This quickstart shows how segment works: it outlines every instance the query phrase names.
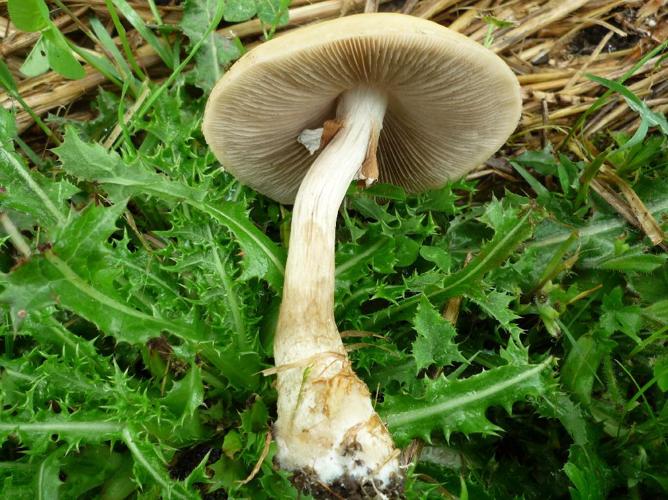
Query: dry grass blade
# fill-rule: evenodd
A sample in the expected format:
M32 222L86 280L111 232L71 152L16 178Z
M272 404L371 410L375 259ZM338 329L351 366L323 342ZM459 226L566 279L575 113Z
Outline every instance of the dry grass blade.
M502 52L534 33L548 25L565 17L588 3L589 0L557 0L544 4L539 15L532 14L530 18L522 20L516 28L510 30L498 37L491 48L497 53Z
M456 0L430 0L417 9L415 13L416 16L421 18L430 19L439 13L459 2Z
M270 450L270 446L273 438L271 431L268 430L265 437L265 441L263 449L258 460L250 474L243 480L238 482L240 486L248 483L253 480L258 473L259 473L260 469Z
M599 179L595 178L590 183L591 188L602 198L620 215L630 224L635 227L640 228L639 222L638 221L634 214L614 190L605 182Z
M366 0L327 0L321 2L292 9L288 11L289 18L288 25L278 28L281 29L297 26L310 22L338 16L344 7L349 14L356 12L366 4ZM260 19L253 19L218 31L219 34L231 38L237 37L242 38L254 36L258 36L263 34L263 27Z
M379 0L366 0L364 10L365 13L370 13L377 12L379 7Z
M620 178L610 167L602 166L601 174L606 180L612 183L619 189L627 204L630 211L636 220L638 225L654 245L658 245L664 242L665 235L661 227L642 201L635 192L624 179Z
M563 87L563 91L570 89L581 77L593 62L598 58L606 44L607 44L614 34L614 31L611 30L603 37L595 49L592 53L591 56L578 70L568 81Z
M491 35L491 48L504 57L517 74L523 88L524 112L519 135L524 138L523 147L539 146L551 140L550 134L561 134L605 89L583 77L587 72L615 80L627 71L648 51L668 36L668 11L660 7L666 2L630 0L549 0L519 2L515 0L407 0L402 4L389 3L385 0L294 0L287 25L278 27L277 35L296 26L370 9L410 12L417 16L429 18L480 41ZM87 66L85 79L69 82L53 72L34 78L23 79L18 71L27 50L35 41L35 35L18 32L5 20L1 50L19 83L20 93L38 115L58 109L65 111L89 91L105 83L105 78ZM668 96L668 67L656 57L638 70L627 86L655 110L665 110ZM613 97L608 105L591 118L584 132L587 136L608 128L626 128L632 131L638 124L637 117L623 100ZM218 29L218 34L230 38L241 37L248 48L260 43L265 29L258 18ZM90 8L104 21L110 19L103 0L63 0L80 17ZM160 61L149 45L134 47L135 56L142 69L164 74ZM164 22L178 23L183 9L178 5L159 5L158 10ZM55 17L55 22L75 37L81 32L66 14ZM129 2L146 22L153 23L153 13L146 2ZM30 116L20 111L17 118L20 132L33 125ZM485 16L512 22L513 27L497 29L493 27ZM6 108L16 106L6 95L0 95L0 104ZM481 177L495 172L488 169L472 174ZM129 40L141 41L133 31L128 31Z
M490 6L492 0L481 0L475 4L475 5L464 10L464 13L454 20L448 27L453 30L458 32L462 32L473 23L476 18L480 16L483 10Z

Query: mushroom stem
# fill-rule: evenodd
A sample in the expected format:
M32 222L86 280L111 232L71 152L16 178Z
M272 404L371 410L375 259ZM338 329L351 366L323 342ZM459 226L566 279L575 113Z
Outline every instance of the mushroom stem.
M301 183L293 209L290 242L284 286L283 307L302 316L302 321L308 321L317 315L315 309L333 319L335 225L339 208L351 181L357 176L366 158L370 143L378 141L371 134L379 134L386 106L385 95L370 89L353 89L340 96L336 119L341 123L341 127L331 141L314 162Z
M278 379L278 417L275 427L279 463L285 469L297 471L314 484L330 484L343 481L361 495L365 488L380 489L394 488L400 481L397 454L389 434L373 408L368 388L353 372L335 322L334 314L335 230L338 210L350 183L358 174L366 158L370 143L375 143L380 132L387 102L384 94L370 88L359 88L345 92L340 98L336 117L342 126L333 139L318 156L301 183L294 207L283 297L274 345L274 354Z

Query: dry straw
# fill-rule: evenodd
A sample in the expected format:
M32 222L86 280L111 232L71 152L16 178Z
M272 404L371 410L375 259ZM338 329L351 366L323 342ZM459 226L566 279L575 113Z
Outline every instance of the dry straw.
M537 149L548 143L561 144L577 120L606 89L588 79L587 73L614 80L625 74L644 56L668 37L668 10L666 0L473 0L467 1L445 0L311 0L294 0L289 11L289 24L277 29L277 36L298 26L367 10L396 11L430 19L462 33L481 43L485 42L506 61L518 76L524 101L522 121L508 149L508 154L518 154L527 149ZM0 8L0 52L17 79L20 93L38 115L50 113L84 119L90 118L89 106L72 106L79 101L88 101L100 86L112 85L102 75L87 66L85 79L69 81L52 72L33 78L24 78L18 70L36 39L36 35L17 31L8 20L5 5ZM612 95L599 111L591 115L581 133L574 136L565 150L578 152L587 160L597 153L592 141L593 135L608 130L625 130L631 133L639 124L638 117L621 98ZM631 223L644 230L655 243L664 235L656 232L656 224L637 198L628 192L628 188L606 173L606 166L591 186ZM662 113L668 112L668 61L655 56L624 83L653 110ZM163 79L166 71L155 51L127 24L128 35L137 62L155 80ZM95 14L111 32L113 28L104 0L61 0L78 19L87 22L89 14ZM265 28L257 19L223 27L217 32L226 37L239 37L247 47L260 43ZM52 3L55 24L76 41L84 42L81 25ZM183 10L178 1L158 8L161 23L177 25ZM514 183L513 172L502 169L499 162L483 165L473 176L497 176ZM129 2L147 24L157 23L147 3L135 0ZM18 111L19 131L26 132L34 123L28 113ZM0 94L0 105L9 108L17 105L7 94ZM95 47L101 55L103 48Z

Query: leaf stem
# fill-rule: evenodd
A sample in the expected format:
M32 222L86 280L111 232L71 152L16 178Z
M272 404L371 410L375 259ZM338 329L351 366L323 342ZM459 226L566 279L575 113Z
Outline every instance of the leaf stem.
M46 208L53 216L59 225L64 225L66 221L65 217L55 205L46 193L32 177L27 169L18 158L17 156L3 149L0 149L0 158L10 165L15 171L42 202Z
M21 234L6 213L2 212L0 215L0 222L7 233L16 249L26 258L30 257L32 253L28 245L23 238Z

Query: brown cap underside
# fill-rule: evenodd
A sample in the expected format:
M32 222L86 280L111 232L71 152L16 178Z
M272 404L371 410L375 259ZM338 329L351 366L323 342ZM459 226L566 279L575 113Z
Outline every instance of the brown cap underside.
M379 181L400 185L412 193L442 186L448 180L458 178L487 159L505 142L516 126L521 112L519 85L513 73L499 57L466 37L435 23L406 15L373 13L349 16L299 29L265 43L243 56L217 84L207 103L203 127L205 138L223 166L243 183L280 202L291 203L308 168L315 158L296 139L304 129L321 127L326 120L334 117L337 98L341 93L358 86L373 86L388 94L388 106L378 146Z

